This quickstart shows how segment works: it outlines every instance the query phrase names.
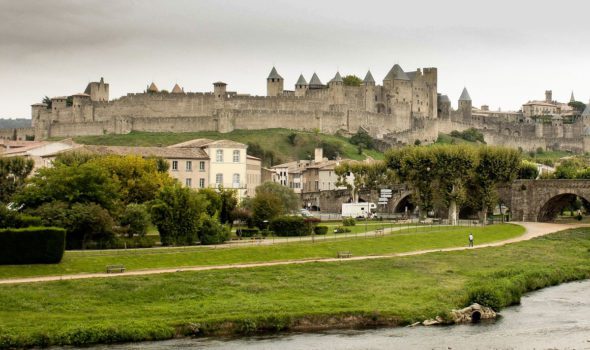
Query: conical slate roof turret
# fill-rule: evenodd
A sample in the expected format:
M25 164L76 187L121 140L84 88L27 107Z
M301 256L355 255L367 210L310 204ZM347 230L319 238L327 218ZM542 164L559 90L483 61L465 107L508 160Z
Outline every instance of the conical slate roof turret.
M363 81L366 84L374 84L375 82L375 81L370 71L369 69Z
M403 70L399 64L395 64L388 73L384 79L385 80L405 80L409 81L410 80L406 73Z
M314 72L311 79L310 80L309 85L323 85L316 73Z
M148 92L157 92L159 91L157 87L153 81L148 88Z
M590 117L590 101L586 106L584 110L581 115L586 117Z
M171 93L184 93L184 92L181 87L177 84L176 83L171 91Z
M283 79L278 73L274 65L267 79Z
M471 101L471 98L465 86L464 88L461 95L459 99L459 101Z
M569 102L575 102L574 94L572 90L570 100Z
M307 82L302 74L301 74L296 83L296 85L305 85L303 86L307 85Z
M342 83L343 81L343 80L339 72L337 70L337 72L334 77L331 81L332 82L338 82Z

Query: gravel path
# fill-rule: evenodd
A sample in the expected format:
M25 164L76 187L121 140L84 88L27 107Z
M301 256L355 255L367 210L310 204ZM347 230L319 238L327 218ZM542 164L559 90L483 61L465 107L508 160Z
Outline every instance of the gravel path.
M95 278L110 278L126 276L133 276L148 275L189 271L202 271L232 269L299 264L322 262L351 261L380 259L404 256L420 255L435 252L444 252L502 246L508 244L532 239L533 238L568 229L579 227L590 226L587 224L576 225L533 222L512 222L524 227L526 231L523 235L510 239L482 245L476 245L472 248L466 247L457 247L438 249L423 250L383 255L358 256L345 259L333 258L304 259L272 262L201 266L174 268L166 268L139 270L130 271L120 274L97 273L34 277L9 279L0 279L0 284L14 284L68 280Z

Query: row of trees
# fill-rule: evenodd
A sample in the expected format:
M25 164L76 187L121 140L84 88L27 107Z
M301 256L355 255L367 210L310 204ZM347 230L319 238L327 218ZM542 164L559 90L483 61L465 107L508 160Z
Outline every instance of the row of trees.
M497 185L510 182L518 176L523 166L519 152L511 149L498 147L476 147L464 145L457 146L443 145L435 145L430 147L415 146L389 150L385 156L385 160L367 163L349 162L340 165L334 170L339 177L339 184L348 186L356 196L360 189L376 189L398 183L406 184L412 190L414 203L419 207L421 216L425 216L428 211L446 209L450 220L454 223L458 218L459 209L464 206L468 206L481 212L484 221L486 213L498 203ZM350 174L354 175L354 182L351 184L345 180Z
M61 227L67 230L67 248L107 247L116 245L118 237L143 237L152 223L158 227L163 245L168 245L201 243L205 244L222 242L229 236L229 230L225 225L229 220L229 213L238 205L235 191L206 189L197 192L180 186L168 173L168 163L160 158L146 159L136 156L101 156L85 153L67 153L57 157L53 167L40 169L24 183L32 168L32 161L21 158L0 159L0 187L1 191L0 222L3 226L18 227L36 225Z
M33 161L22 158L0 158L0 227L52 226L65 228L67 232L67 245L68 249L113 247L124 238L143 238L152 224L157 226L162 245L217 244L229 239L232 223L236 220L266 229L269 221L300 208L298 197L292 190L274 183L265 183L258 187L254 198L243 200L239 207L236 190L206 188L198 191L183 187L168 174L168 163L160 158L145 159L137 156L100 155L73 152L57 156L52 168L41 168L32 176L27 179L33 168Z

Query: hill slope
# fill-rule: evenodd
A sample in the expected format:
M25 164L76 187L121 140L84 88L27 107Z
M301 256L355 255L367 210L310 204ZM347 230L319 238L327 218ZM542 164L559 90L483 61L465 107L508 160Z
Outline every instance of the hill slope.
M210 132L164 133L133 132L129 134L119 135L83 136L73 138L76 142L84 144L138 146L166 146L198 138L225 139L250 144L248 153L263 158L266 166L299 159L308 159L313 158L315 147L324 147L324 156L332 157L336 152L343 158L362 160L369 156L376 159L383 159L383 154L374 150L364 150L359 155L357 147L349 143L347 138L341 136L291 130L287 129L266 129L264 130L238 130L228 133ZM252 144L258 144L259 148Z

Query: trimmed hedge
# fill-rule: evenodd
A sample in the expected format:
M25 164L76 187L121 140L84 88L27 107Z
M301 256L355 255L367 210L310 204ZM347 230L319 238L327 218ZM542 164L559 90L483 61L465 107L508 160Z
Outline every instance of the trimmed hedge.
M0 229L0 265L16 264L59 263L63 256L65 248L66 231L62 228L48 227L28 227L30 228L12 229Z
M326 226L318 226L314 227L314 233L317 235L326 235L328 231L328 227Z
M306 225L303 217L297 216L282 216L274 219L270 222L270 230L274 232L276 236L305 236L310 234L308 226Z

